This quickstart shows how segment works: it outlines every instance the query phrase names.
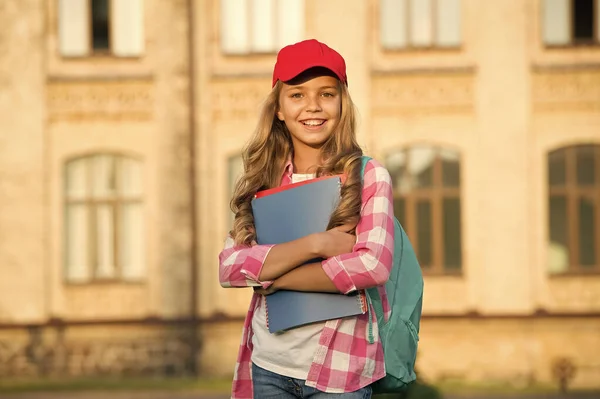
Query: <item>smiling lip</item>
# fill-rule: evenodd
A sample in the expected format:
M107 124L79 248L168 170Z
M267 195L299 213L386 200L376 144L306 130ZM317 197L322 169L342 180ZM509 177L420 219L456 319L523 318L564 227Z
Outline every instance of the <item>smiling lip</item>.
M318 130L324 126L327 121L328 120L322 119L306 119L308 120L304 120L300 121L303 125L305 129L312 130Z

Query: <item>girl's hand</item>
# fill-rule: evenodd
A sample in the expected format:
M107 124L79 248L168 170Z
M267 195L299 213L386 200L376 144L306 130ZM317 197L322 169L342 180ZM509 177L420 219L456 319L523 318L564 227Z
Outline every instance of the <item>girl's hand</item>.
M325 232L315 234L316 253L323 258L328 258L346 253L351 253L353 248L356 243L356 236L348 232L353 231L357 225L351 224L347 224L333 228Z
M273 283L272 285L265 289L266 288L258 287L254 287L254 292L264 296L267 295L271 294L277 291L278 290Z

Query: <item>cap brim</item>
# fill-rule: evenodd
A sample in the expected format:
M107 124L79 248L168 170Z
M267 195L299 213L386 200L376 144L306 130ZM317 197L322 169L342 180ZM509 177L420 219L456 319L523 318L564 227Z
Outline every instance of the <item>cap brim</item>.
M330 71L341 81L345 81L345 79L327 65L323 65L323 63L309 63L295 69L292 73L292 71L286 74L280 74L279 79L284 82L288 82L292 80L306 71L312 68L324 68Z

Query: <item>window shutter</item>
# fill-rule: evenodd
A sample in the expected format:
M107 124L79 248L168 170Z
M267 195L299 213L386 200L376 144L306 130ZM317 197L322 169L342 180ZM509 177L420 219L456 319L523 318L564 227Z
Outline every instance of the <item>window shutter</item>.
M277 34L277 50L285 46L303 40L305 33L305 4L304 0L277 0L277 21L278 25Z
M221 0L221 45L223 53L232 54L242 54L248 52L249 46L248 33L248 0Z
M545 0L542 5L543 7L543 39L545 44L550 45L563 45L568 44L570 40L569 23L570 13L569 0Z
M460 0L437 0L437 13L436 17L437 21L436 38L436 45L443 47L455 47L459 46L461 42L460 21L461 7Z
M251 14L251 44L253 52L261 52L266 53L274 50L275 36L275 0L253 0Z
M88 0L59 0L58 5L58 22L59 50L61 55L68 57L79 57L88 55L90 50L90 13Z
M111 23L111 33L113 37L112 44L112 51L114 55L124 57L133 57L143 55L145 45L144 22L144 5L143 0L112 0L110 4L111 9L110 13Z
M430 47L433 43L433 29L432 0L412 0L410 4L410 41L413 47Z
M391 49L403 48L407 46L407 0L381 0L380 7L380 14L381 44L384 48Z

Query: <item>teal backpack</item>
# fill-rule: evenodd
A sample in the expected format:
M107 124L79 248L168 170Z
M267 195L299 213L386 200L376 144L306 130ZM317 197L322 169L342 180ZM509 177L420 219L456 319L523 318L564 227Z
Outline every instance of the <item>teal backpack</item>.
M423 293L423 279L421 269L411 244L406 234L398 220L394 217L394 229L395 233L393 263L390 275L385 287L391 311L391 314L387 323L384 318L382 303L377 287L367 289L367 296L374 309L379 330L379 334L383 347L386 370L386 376L376 382L372 386L374 393L391 393L404 391L417 377L414 370L419 337L419 333ZM361 176L364 176L365 167L370 158L363 155ZM370 318L368 336L369 342L373 342L372 322Z

